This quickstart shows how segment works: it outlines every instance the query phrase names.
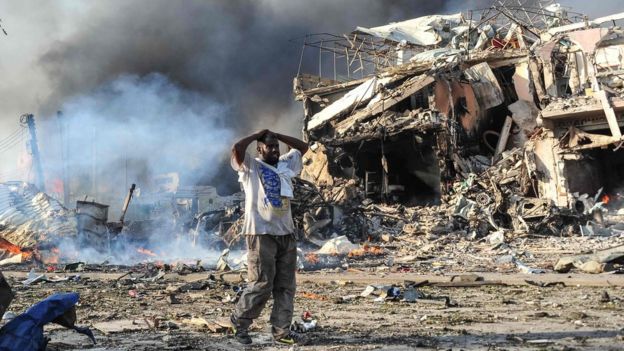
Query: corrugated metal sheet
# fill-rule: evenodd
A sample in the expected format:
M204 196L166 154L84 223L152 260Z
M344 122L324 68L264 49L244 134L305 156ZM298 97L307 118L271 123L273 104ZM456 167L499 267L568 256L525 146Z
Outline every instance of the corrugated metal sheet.
M21 182L0 183L0 237L19 247L33 247L36 243L51 242L59 237L76 235L76 221L74 213L66 209L56 200L41 192L33 185Z

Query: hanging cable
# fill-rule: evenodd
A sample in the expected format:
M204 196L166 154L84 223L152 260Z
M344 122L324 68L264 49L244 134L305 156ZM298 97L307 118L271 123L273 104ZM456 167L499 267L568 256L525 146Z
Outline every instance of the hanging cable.
M8 136L1 140L0 139L0 143L4 142L4 140L8 139L16 134L20 133L23 128L24 127L18 127L18 128L10 133L9 134Z
M0 141L0 147L2 147L6 145L11 144L15 139L20 137L21 136L23 132L23 128L20 128L14 132L6 138Z
M10 140L5 143L0 145L0 152L4 152L7 151L11 149L15 146L23 142L23 133L17 135Z

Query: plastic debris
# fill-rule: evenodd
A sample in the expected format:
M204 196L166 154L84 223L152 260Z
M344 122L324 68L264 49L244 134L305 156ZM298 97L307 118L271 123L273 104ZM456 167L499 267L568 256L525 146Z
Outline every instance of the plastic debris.
M346 236L340 236L327 241L323 245L316 253L320 254L337 255L345 255L354 250L359 248L359 245L353 244L349 240Z
M79 293L61 293L52 295L32 306L24 313L14 318L0 329L0 350L15 351L34 351L45 350L47 342L43 334L43 325L53 322L74 330L89 337L95 345L96 341L91 329L84 327L78 327L74 325L76 319L75 306L79 299Z
M29 272L27 276L27 279L21 282L25 286L26 286L40 282L44 281L48 281L45 274L38 274L36 273L34 268L32 268Z

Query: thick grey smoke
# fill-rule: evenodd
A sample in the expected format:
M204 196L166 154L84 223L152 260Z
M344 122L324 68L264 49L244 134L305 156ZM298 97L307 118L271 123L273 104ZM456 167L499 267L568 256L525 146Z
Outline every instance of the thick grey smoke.
M154 148L178 154L183 160L187 157L204 164L193 170L193 177L184 176L189 181L218 185L224 193L237 189L235 178L223 161L226 150L225 145L233 140L232 132L239 135L253 129L267 127L290 133L299 134L301 117L300 107L292 101L291 82L298 69L300 44L289 40L313 32L346 32L358 25L377 25L390 21L440 11L443 5L433 3L424 6L408 1L346 1L342 2L264 1L239 0L235 1L191 1L187 2L151 1L148 6L142 1L95 3L78 24L82 29L62 42L55 43L39 60L55 88L41 108L46 115L60 108L70 118L72 130L74 121L82 120L79 127L83 133L93 129L102 148L98 161L101 170L116 166L115 157L128 157L140 163L143 158L153 172L157 163L171 171L189 172L189 165L171 162L160 152L156 155L151 152ZM122 75L147 76L156 72L169 81L167 89L173 87L210 99L212 107L196 101L182 102L195 112L192 116L205 119L201 129L178 116L179 105L170 110L158 110L160 93L153 99L137 99L136 94L150 84L138 78L123 81L128 89L110 94L110 87L121 83L110 83ZM70 156L76 166L70 168L86 174L93 171L88 161L90 155ZM128 140L115 141L116 132L125 140L133 134L135 147L128 147ZM77 147L88 153L89 143L80 148L80 140L71 149ZM106 174L101 174L100 182L111 179L110 184L117 184ZM221 130L204 126L217 124ZM203 152L204 158L195 157L198 151ZM85 143L92 139L84 136Z
M69 97L61 106L63 113L61 119L51 118L40 123L40 130L56 131L57 143L52 138L48 140L50 148L43 153L48 177L60 177L65 166L72 179L72 191L82 191L93 196L97 196L96 200L113 205L120 204L123 194L131 182L146 190L151 186L154 176L177 171L183 184L195 184L203 177L212 177L216 174L215 156L227 153L233 134L229 128L224 127L224 120L229 113L226 107L207 96L178 87L161 74L153 73L142 77L135 75L122 75L100 86L88 94ZM64 153L51 146L65 146Z

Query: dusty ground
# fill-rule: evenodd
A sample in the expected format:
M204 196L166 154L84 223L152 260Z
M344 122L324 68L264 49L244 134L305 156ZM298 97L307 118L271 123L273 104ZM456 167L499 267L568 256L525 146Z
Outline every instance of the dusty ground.
M482 275L486 282L498 281L509 286L485 285L473 287L421 286L418 290L433 297L449 296L450 307L436 299L413 303L394 301L374 302L375 296L359 297L368 284L394 284L402 289L405 281L449 282L452 274L425 276L413 273L391 273L336 269L331 271L300 274L295 315L309 311L318 319L319 328L309 333L312 345L296 348L304 350L354 350L469 349L512 350L528 349L545 350L624 350L623 316L624 277L617 275L552 274L542 275L508 274L493 273ZM19 314L32 304L54 292L77 291L82 296L77 311L79 325L91 325L99 342L94 347L84 336L50 325L45 329L51 339L49 350L85 349L94 350L191 350L288 349L284 346L272 345L267 323L268 315L264 313L253 329L254 345L244 348L224 332L212 332L206 328L187 324L194 317L201 317L210 322L225 321L233 305L228 296L235 297L234 288L241 283L239 274L226 274L222 282L218 277L207 290L179 291L191 287L188 282L195 282L195 288L208 281L209 272L186 275L170 274L154 282L128 279L119 273L81 273L81 279L75 282L47 283L24 287L20 282L25 278L26 272L4 272L17 295L10 310ZM525 279L541 282L564 282L550 287L528 286ZM180 304L171 304L171 293L179 300ZM349 295L359 296L346 301L341 298Z
M589 275L574 271L564 274L554 273L551 268L562 255L576 254L621 245L624 241L624 236L596 237L572 237L508 236L503 243L492 243L487 239L470 240L457 232L438 237L419 235L403 236L381 246L378 254L352 258L329 257L333 267L299 274L295 317L308 310L318 320L318 328L310 332L311 344L297 349L308 350L410 350L414 349L455 350L624 350L624 275L609 273ZM99 343L92 346L86 337L53 325L46 326L50 350L244 350L220 324L225 324L234 305L237 290L245 285L243 273L219 274L209 271L180 275L173 267L165 276L156 276L163 265L147 263L129 267L87 265L84 272L64 272L64 265L36 267L39 274L48 268L47 277L81 275L76 281L42 282L27 286L22 284L30 267L18 266L4 272L17 295L9 310L18 314L36 302L55 292L79 292L81 297L77 310L79 325L91 326ZM405 293L405 286L414 283L425 298L412 303L390 298L375 302L376 296L359 296L369 284L393 286ZM288 347L273 345L268 330L269 305L252 329L254 344L246 349L282 350ZM461 287L448 286L453 276L471 273L482 278L476 282L460 282ZM524 266L545 271L545 274L526 274L516 262L522 262Z

